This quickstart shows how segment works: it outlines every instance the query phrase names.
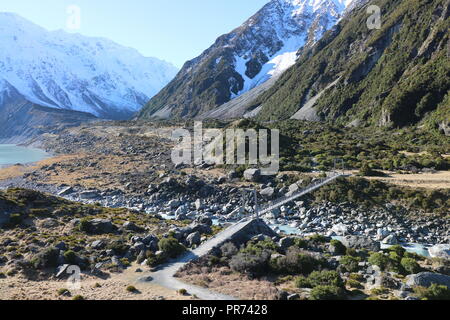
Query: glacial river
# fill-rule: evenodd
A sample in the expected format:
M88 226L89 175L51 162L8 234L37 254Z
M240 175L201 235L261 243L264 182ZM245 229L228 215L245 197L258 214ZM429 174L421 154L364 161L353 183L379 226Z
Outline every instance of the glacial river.
M0 167L6 165L21 164L25 164L34 162L42 160L49 157L51 155L40 149L23 147L11 144L0 144Z

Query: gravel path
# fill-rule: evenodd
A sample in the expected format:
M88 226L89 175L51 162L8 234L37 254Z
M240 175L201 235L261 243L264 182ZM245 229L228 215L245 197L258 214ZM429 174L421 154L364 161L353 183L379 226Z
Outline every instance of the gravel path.
M147 277L141 278L136 281L141 282L145 282L145 278L151 277L150 283L155 283L167 288L175 290L186 289L189 294L195 295L199 298L205 300L238 300L234 297L221 294L210 291L210 290L182 282L174 277L177 271L191 261L199 258L207 254L215 247L223 243L250 223L253 221L251 220L243 220L227 228L212 238L196 249L187 253L179 258L163 265L156 271L147 275Z

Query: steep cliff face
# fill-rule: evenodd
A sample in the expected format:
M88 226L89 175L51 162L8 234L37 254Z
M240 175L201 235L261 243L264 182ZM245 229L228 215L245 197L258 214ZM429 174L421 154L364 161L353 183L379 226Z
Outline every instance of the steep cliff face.
M296 64L280 77L277 83L251 103L261 110L258 116L260 120L287 119L306 112L313 113L317 120L330 120L349 125L363 124L401 127L429 119L444 132L449 115L450 63L449 56L450 0L379 0L369 2L382 8L382 22L380 30L369 30L366 24L368 15L364 7L345 18L329 33L311 49L304 50Z
M209 48L200 56L186 63L175 79L168 84L160 93L153 97L140 114L141 118L195 117L211 110L255 88L273 77L278 76L295 63L299 49L310 46L319 40L325 32L334 26L342 17L349 6L363 0L272 0L241 26L229 33L218 38L214 45Z

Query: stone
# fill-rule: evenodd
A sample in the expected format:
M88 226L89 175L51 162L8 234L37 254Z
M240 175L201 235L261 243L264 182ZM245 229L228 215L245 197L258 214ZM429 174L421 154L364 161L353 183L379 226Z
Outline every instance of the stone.
M84 191L79 194L79 197L82 199L87 200L91 200L98 199L100 197L98 191L96 190L87 190L89 191Z
M238 178L238 175L236 171L232 170L233 171L229 171L227 177L228 175L228 179L231 180Z
M392 234L388 236L381 242L384 244L392 245L396 245L400 243L399 242L396 236Z
M103 249L106 245L106 243L102 240L96 240L91 243L91 248L96 249L96 250Z
M248 169L244 171L244 178L246 181L255 182L259 181L259 180L261 176L261 171L258 169Z
M201 216L196 219L196 221L200 224L206 225L211 227L213 224L213 223L212 219L206 216Z
M89 222L90 233L97 234L102 234L113 233L115 230L115 226L113 225L111 220L107 219L94 219Z
M197 199L195 202L196 211L197 210L201 210L205 209L205 207L203 203L203 200L201 199Z
M70 187L67 187L62 190L58 193L58 196L64 196L74 193L74 192L73 188L69 186Z
M292 294L288 296L287 299L287 300L291 301L293 300L297 300L301 297L300 296L299 294Z
M294 237L286 237L279 240L279 246L284 250L288 249L289 247L293 245L296 238Z
M348 228L345 224L341 223L334 225L331 230L337 235L340 236L344 236L348 234Z
M180 201L176 200L172 200L170 201L169 201L167 205L172 209L176 209L177 208L181 205Z
M186 243L187 242L189 246L197 245L201 243L201 236L199 232L193 232L195 233L191 233L186 239Z
M270 187L269 187L267 188L266 188L260 191L260 194L265 197L270 198L272 198L273 197L275 192L274 188Z
M123 224L123 228L126 230L135 232L139 232L143 231L143 229L137 226L135 223L127 221Z
M448 287L450 290L450 276L445 275L437 273L425 272L407 276L407 279L406 284L411 287L418 286L426 287L430 287L433 283L440 285L444 285Z
M439 258L450 259L450 245L448 244L439 244L441 245L436 245L428 249L429 253L431 257Z
M383 273L376 276L375 277L375 287L380 287L392 289L400 289L403 283L399 280L394 278L387 274Z
M288 300L289 294L288 292L284 291L278 291L276 296L277 300L284 301Z
M149 245L153 242L154 242L158 243L159 241L158 237L152 234L148 234L150 235L145 236L142 240L143 243L147 245Z
M63 242L60 242L54 246L60 250L65 251L67 250L67 245Z
M342 244L348 248L359 249L366 249L370 251L376 252L380 251L380 247L381 249L380 243L369 238L361 236L346 236L341 239Z

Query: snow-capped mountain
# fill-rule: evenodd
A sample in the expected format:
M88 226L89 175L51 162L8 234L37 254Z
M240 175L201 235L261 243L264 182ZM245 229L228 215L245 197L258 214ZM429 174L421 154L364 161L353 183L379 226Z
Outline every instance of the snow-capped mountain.
M0 13L0 110L12 87L28 101L42 106L87 112L102 118L117 119L128 118L140 108L175 76L178 70L171 64L157 59L144 57L135 50L121 46L107 39L87 37L62 31L48 31L12 13Z
M154 117L169 117L198 116L215 108L237 97L285 71L295 63L299 49L311 45L320 40L324 33L335 25L343 16L350 5L363 0L272 0L242 25L230 33L222 36L208 49L200 56L186 63L175 79L150 101L148 105L141 111L141 117L145 118Z

